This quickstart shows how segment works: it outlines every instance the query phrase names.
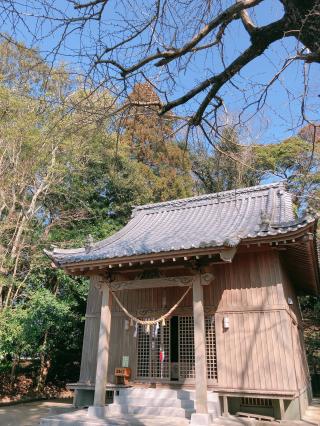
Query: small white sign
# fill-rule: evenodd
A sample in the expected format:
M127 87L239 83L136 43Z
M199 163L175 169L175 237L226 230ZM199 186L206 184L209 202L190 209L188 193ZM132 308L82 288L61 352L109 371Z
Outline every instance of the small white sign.
M122 367L124 368L128 368L129 366L129 356L123 356L122 359Z

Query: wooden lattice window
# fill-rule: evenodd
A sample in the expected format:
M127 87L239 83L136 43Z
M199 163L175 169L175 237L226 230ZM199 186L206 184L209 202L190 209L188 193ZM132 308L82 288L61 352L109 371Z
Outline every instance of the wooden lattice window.
M137 363L137 376L143 378L149 377L150 361L150 341L149 334L147 334L143 326L139 324L138 327L137 342L137 346L138 350L137 355L138 362Z
M137 345L138 349L137 358L137 378L149 378L168 379L170 376L169 362L170 358L170 323L168 319L165 326L160 326L157 331L155 326L151 326L149 331L147 332L145 327L141 325L138 326L138 338ZM160 362L160 351L164 351L164 361Z
M195 363L194 340L194 321L192 316L179 317L179 377L182 379L195 379ZM214 316L205 316L206 346L207 372L208 379L216 381L218 377L217 366L216 347L215 324Z
M241 400L241 404L242 406L253 407L272 407L272 399L262 398L242 397Z

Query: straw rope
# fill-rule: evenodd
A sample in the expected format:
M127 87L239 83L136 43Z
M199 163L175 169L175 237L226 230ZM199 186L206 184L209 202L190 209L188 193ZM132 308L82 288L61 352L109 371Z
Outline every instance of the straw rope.
M157 319L153 320L142 320L136 317L130 313L128 311L122 304L116 295L115 292L111 291L112 294L118 305L129 318L136 323L143 325L154 325L160 322L164 322L166 318L168 318L177 307L178 307L189 292L193 286L189 286L182 296L172 308L166 313Z

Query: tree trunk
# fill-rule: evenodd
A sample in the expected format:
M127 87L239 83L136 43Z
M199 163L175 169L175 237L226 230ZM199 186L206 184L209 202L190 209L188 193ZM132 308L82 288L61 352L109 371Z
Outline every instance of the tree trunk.
M43 390L51 365L51 360L48 358L47 358L45 354L41 354L40 357L41 362L40 365L40 369L37 386L36 388L36 392L41 393Z
M42 392L51 366L51 360L49 356L47 354L47 344L48 332L46 332L44 338L43 347L40 354L40 368L36 390L36 392Z
M296 31L292 34L305 45L312 53L318 53L320 46L320 31L319 22L320 4L318 0L281 0L285 10L286 18L289 28Z
M14 356L12 362L12 364L10 376L10 380L11 386L14 383L15 379L16 372L16 368L19 364L20 357L15 355Z

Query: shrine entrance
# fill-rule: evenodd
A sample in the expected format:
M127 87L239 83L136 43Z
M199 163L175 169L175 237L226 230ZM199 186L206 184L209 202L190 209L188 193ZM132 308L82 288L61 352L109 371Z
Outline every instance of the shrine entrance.
M145 326L138 324L137 343L137 378L142 380L149 379L157 379L157 381L166 381L170 380L170 324L171 320L167 319L165 322L165 326L156 325L152 325L148 331Z
M194 383L195 377L195 360L194 337L194 321L193 316L174 316L166 320L166 326L157 325L151 326L148 332L143 325L138 324L137 343L137 379L142 380L151 380L159 382L167 382L169 381L187 383ZM214 315L205 317L206 344L207 368L208 382L213 383L217 381L217 371L216 350L215 327Z

